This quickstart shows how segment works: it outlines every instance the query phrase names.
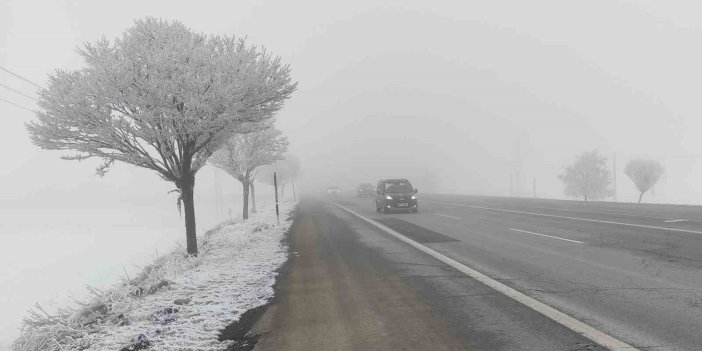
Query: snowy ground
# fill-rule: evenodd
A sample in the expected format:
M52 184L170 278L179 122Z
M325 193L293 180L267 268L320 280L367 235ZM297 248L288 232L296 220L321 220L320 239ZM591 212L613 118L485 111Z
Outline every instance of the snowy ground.
M83 307L53 316L37 315L32 326L26 329L15 345L16 350L57 349L119 350L141 335L141 340L148 340L150 350L222 350L232 342L218 342L219 332L247 310L264 304L272 297L276 271L286 261L286 248L281 241L292 221L287 218L296 203L288 202L283 205L280 225L276 224L273 206L264 207L247 221L220 226L200 237L200 255L195 258L186 257L180 249L158 259L139 276L104 291L95 291L95 297Z

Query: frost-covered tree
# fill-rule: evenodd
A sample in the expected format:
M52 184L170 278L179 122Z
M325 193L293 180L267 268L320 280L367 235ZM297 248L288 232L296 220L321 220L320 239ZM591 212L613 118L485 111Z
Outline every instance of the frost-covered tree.
M277 180L281 196L283 196L286 185L295 179L296 179L299 173L300 167L299 161L297 157L291 154L286 154L284 158L274 163L261 167L258 172L260 181L270 185L274 185L273 175L274 171L277 175Z
M607 167L607 158L599 154L597 150L578 155L573 165L566 167L563 174L559 175L559 179L565 184L565 194L574 197L582 197L585 201L593 199L601 199L610 195L611 192L609 188L611 181L610 171Z
M254 180L256 176L256 171L259 166L270 164L278 160L282 160L289 144L287 138L277 129L271 127L255 132L235 135L226 141L220 149L211 156L210 163L217 167L222 169L240 182L243 188L243 218L248 219L249 199L249 193L252 201L252 212L256 213L255 204L255 191Z
M657 160L641 159L633 159L628 162L625 168L625 173L637 187L640 193L638 200L639 203L641 203L643 195L656 184L665 171L664 167Z
M197 33L180 23L147 18L138 21L119 38L110 41L104 38L93 44L85 44L79 51L85 63L83 69L72 71L59 70L50 76L48 88L40 92L38 119L26 126L34 143L43 149L74 150L75 154L62 157L71 160L99 158L104 161L96 172L103 176L111 164L118 161L153 170L163 179L174 183L180 195L178 205L184 204L188 254L197 255L197 245L193 194L196 173L226 140L245 126L254 126L272 118L296 88L290 77L290 68L268 52L232 36L216 36Z

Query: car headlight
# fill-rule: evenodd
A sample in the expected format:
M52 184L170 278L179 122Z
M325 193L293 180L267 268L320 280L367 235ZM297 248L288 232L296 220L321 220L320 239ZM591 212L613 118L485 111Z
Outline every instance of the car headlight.
M417 196L416 195L412 195L411 198L412 200L416 200L417 198Z
M392 200L392 196L386 195L385 198L387 200Z

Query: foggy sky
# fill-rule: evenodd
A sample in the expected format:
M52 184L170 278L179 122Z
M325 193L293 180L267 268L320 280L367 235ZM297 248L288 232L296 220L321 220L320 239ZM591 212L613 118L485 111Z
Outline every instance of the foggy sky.
M263 45L290 65L299 88L278 115L277 127L285 133L302 166L299 186L311 189L338 185L349 192L360 182L374 182L381 177L408 177L422 193L433 191L491 195L510 195L510 178L517 196L532 196L532 181L536 180L538 197L564 198L558 175L581 152L597 149L607 157L617 154L619 201L636 201L638 192L623 173L625 162L634 157L654 157L668 169L652 195L646 195L644 202L702 203L702 108L699 102L702 95L702 23L698 20L702 5L694 1L564 1L214 1L180 2L176 1L0 0L0 65L44 86L54 69L79 69L83 64L75 48L82 43L118 36L137 19L150 16L179 21L203 33L246 36L251 44ZM0 101L0 215L0 235L11 252L0 257L0 276L5 294L0 294L0 350L32 303L99 279L114 279L115 269L129 267L171 240L185 239L172 184L162 181L154 172L118 163L103 179L94 174L99 161L63 161L60 152L43 150L32 145L23 125L34 118L32 113ZM196 176L196 212L199 234L238 211L239 182L207 165ZM34 87L0 71L0 83L33 95ZM0 87L0 96L33 110L34 101ZM259 185L256 191L264 198L271 190Z
M368 1L253 1L243 2L207 1L175 3L171 1L5 1L0 1L0 64L44 86L47 74L58 68L77 69L82 63L75 49L82 42L118 36L137 18L152 16L178 20L200 32L247 36L250 43L264 45L292 66L293 78L301 84L278 117L278 127L290 138L292 151L300 157L307 186L350 185L384 176L405 176L415 179L420 189L508 195L510 174L521 182L522 195L531 195L531 183L536 178L538 196L563 197L557 175L578 153L596 148L609 157L616 152L620 161L619 199L635 201L635 189L621 171L627 158L650 155L661 159L669 170L649 201L699 203L697 179L702 175L700 159L670 156L701 154L699 107L702 53L699 44L702 32L696 15L701 7L692 1L426 1L422 2ZM0 173L3 206L67 203L109 203L113 205L151 201L171 205L174 199L165 193L173 188L151 172L120 164L103 179L94 175L95 162L70 162L57 159L61 153L41 150L31 145L22 124L34 118L31 113L0 102L0 147L6 151ZM212 170L203 169L196 188L209 197L212 190ZM32 87L0 72L0 82L31 94ZM0 96L33 109L32 101L0 88Z

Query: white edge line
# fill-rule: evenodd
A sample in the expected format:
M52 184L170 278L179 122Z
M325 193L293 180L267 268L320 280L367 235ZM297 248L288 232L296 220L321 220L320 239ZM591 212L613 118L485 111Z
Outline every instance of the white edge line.
M511 231L521 232L524 233L541 236L556 239L575 243L584 244L584 242L580 241L563 238L549 235L532 232L518 229L510 228Z
M462 218L447 215L436 213L435 214L435 215L445 217L454 219L459 220Z
M558 218L568 219L592 222L611 224L644 228L664 230L696 234L702 234L702 231L697 231L665 227L651 226L637 224L617 222L582 218L565 216L554 215L539 213L520 211L509 210L503 209L486 207L463 204L445 203L423 200L426 202L441 205L459 207L464 207L481 209L513 213Z
M552 320L597 343L613 351L626 351L640 350L605 333L598 330L543 303L497 281L453 259L415 241L371 219L365 217L336 203L332 204L385 232L423 252L452 267L472 278L517 301Z

